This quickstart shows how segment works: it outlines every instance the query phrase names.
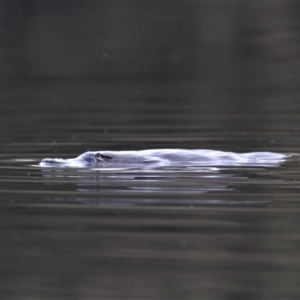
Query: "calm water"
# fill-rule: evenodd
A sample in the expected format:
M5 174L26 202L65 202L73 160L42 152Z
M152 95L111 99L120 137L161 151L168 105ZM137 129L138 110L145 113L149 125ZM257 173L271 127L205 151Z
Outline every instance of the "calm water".
M86 110L80 105L67 111L54 103L52 107L8 107L2 111L1 124L1 139L0 176L2 245L1 250L1 295L5 299L297 299L300 294L299 282L300 266L299 246L300 238L300 204L299 200L300 160L295 157L276 167L172 167L148 169L131 168L101 169L87 169L42 168L37 165L43 157L73 157L87 150L165 148L201 148L238 151L273 151L287 153L299 153L298 135L294 130L297 119L293 113L248 114L232 115L225 114L205 115L191 114L175 109L167 115L161 106L154 105L147 110L137 109L133 113L123 108L111 110L102 107ZM274 123L289 121L289 127L282 131L270 129L269 124L261 131L255 127L266 119ZM246 121L253 123L253 129L239 130ZM230 122L238 124L235 131ZM223 124L232 130L222 129Z
M3 0L0 4L0 211L0 300L122 300L186 299L205 300L281 300L300 299L300 199L299 195L300 159L297 155L280 165L272 167L170 167L164 168L68 169L42 168L37 164L45 157L74 157L88 150L134 150L160 148L208 149L237 152L268 151L300 154L300 54L300 1L250 1L163 0L155 1L117 0L103 1Z

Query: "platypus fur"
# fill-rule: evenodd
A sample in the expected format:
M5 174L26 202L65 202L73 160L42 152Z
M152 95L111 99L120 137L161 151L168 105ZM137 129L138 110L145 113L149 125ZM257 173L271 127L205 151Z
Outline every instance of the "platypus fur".
M271 152L264 152L238 153L212 150L196 150L174 149L155 149L151 150L129 151L89 151L82 154L75 158L66 159L56 158L45 158L40 163L41 166L72 167L103 167L138 166L192 166L231 165L275 165L284 161L289 155Z

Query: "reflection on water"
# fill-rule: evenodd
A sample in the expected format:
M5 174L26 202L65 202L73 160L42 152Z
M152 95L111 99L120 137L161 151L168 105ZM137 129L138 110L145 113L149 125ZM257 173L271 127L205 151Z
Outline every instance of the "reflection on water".
M182 167L93 169L63 168L42 168L37 165L39 159L28 158L23 153L23 158L6 158L1 161L0 175L3 239L1 270L5 277L1 288L6 298L18 299L24 293L31 298L58 299L73 299L77 297L92 299L180 299L258 299L266 295L271 299L292 298L300 293L297 282L300 266L298 250L300 224L299 219L298 191L299 169L295 167L299 162L297 157L274 167L251 166L219 167Z
M181 205L181 206L206 204L209 205L219 204L228 205L264 205L269 202L268 197L268 187L272 186L272 194L276 188L276 183L282 181L274 174L274 167L270 170L266 167L259 167L255 166L251 167L236 167L161 167L157 168L81 169L42 168L42 182L50 191L64 189L67 187L71 187L73 191L78 191L76 200L82 203L113 204L118 203L135 205L140 204ZM262 195L251 198L251 194L247 194L247 199L237 196L247 187L253 194L257 193L261 193ZM72 198L66 201L72 201Z
M296 156L276 166L196 166L190 167L78 169L47 169L37 166L43 157L69 158L89 150L134 150L166 148L207 149L238 152L270 151L278 153L299 153L300 104L299 73L299 1L204 1L199 0L147 1L84 1L1 0L0 71L1 102L0 117L0 299L19 300L135 299L213 299L240 300L275 299L300 299L300 204L299 199L300 159Z

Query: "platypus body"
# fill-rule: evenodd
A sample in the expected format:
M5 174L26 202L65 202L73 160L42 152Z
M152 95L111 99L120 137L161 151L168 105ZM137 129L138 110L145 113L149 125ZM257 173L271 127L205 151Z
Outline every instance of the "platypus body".
M49 167L124 167L135 166L139 167L146 166L209 166L252 165L276 165L284 161L289 155L270 152L256 152L237 154L239 153L210 150L195 150L173 149L156 149L152 150L128 151L89 151L82 154L75 158L66 159L56 158L44 158L39 165Z

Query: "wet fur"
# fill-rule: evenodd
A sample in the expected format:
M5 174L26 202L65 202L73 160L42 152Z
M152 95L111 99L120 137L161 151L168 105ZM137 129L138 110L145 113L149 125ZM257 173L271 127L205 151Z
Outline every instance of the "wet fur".
M177 165L187 166L190 165L227 165L250 164L277 164L283 161L288 155L270 152L256 152L240 154L232 152L228 152L211 150L195 150L173 149L155 149L153 150L127 151L90 151L82 154L75 158L68 159L50 158L43 159L40 164L43 166L58 166L91 167L104 167L119 166L142 165L156 165L160 166Z

